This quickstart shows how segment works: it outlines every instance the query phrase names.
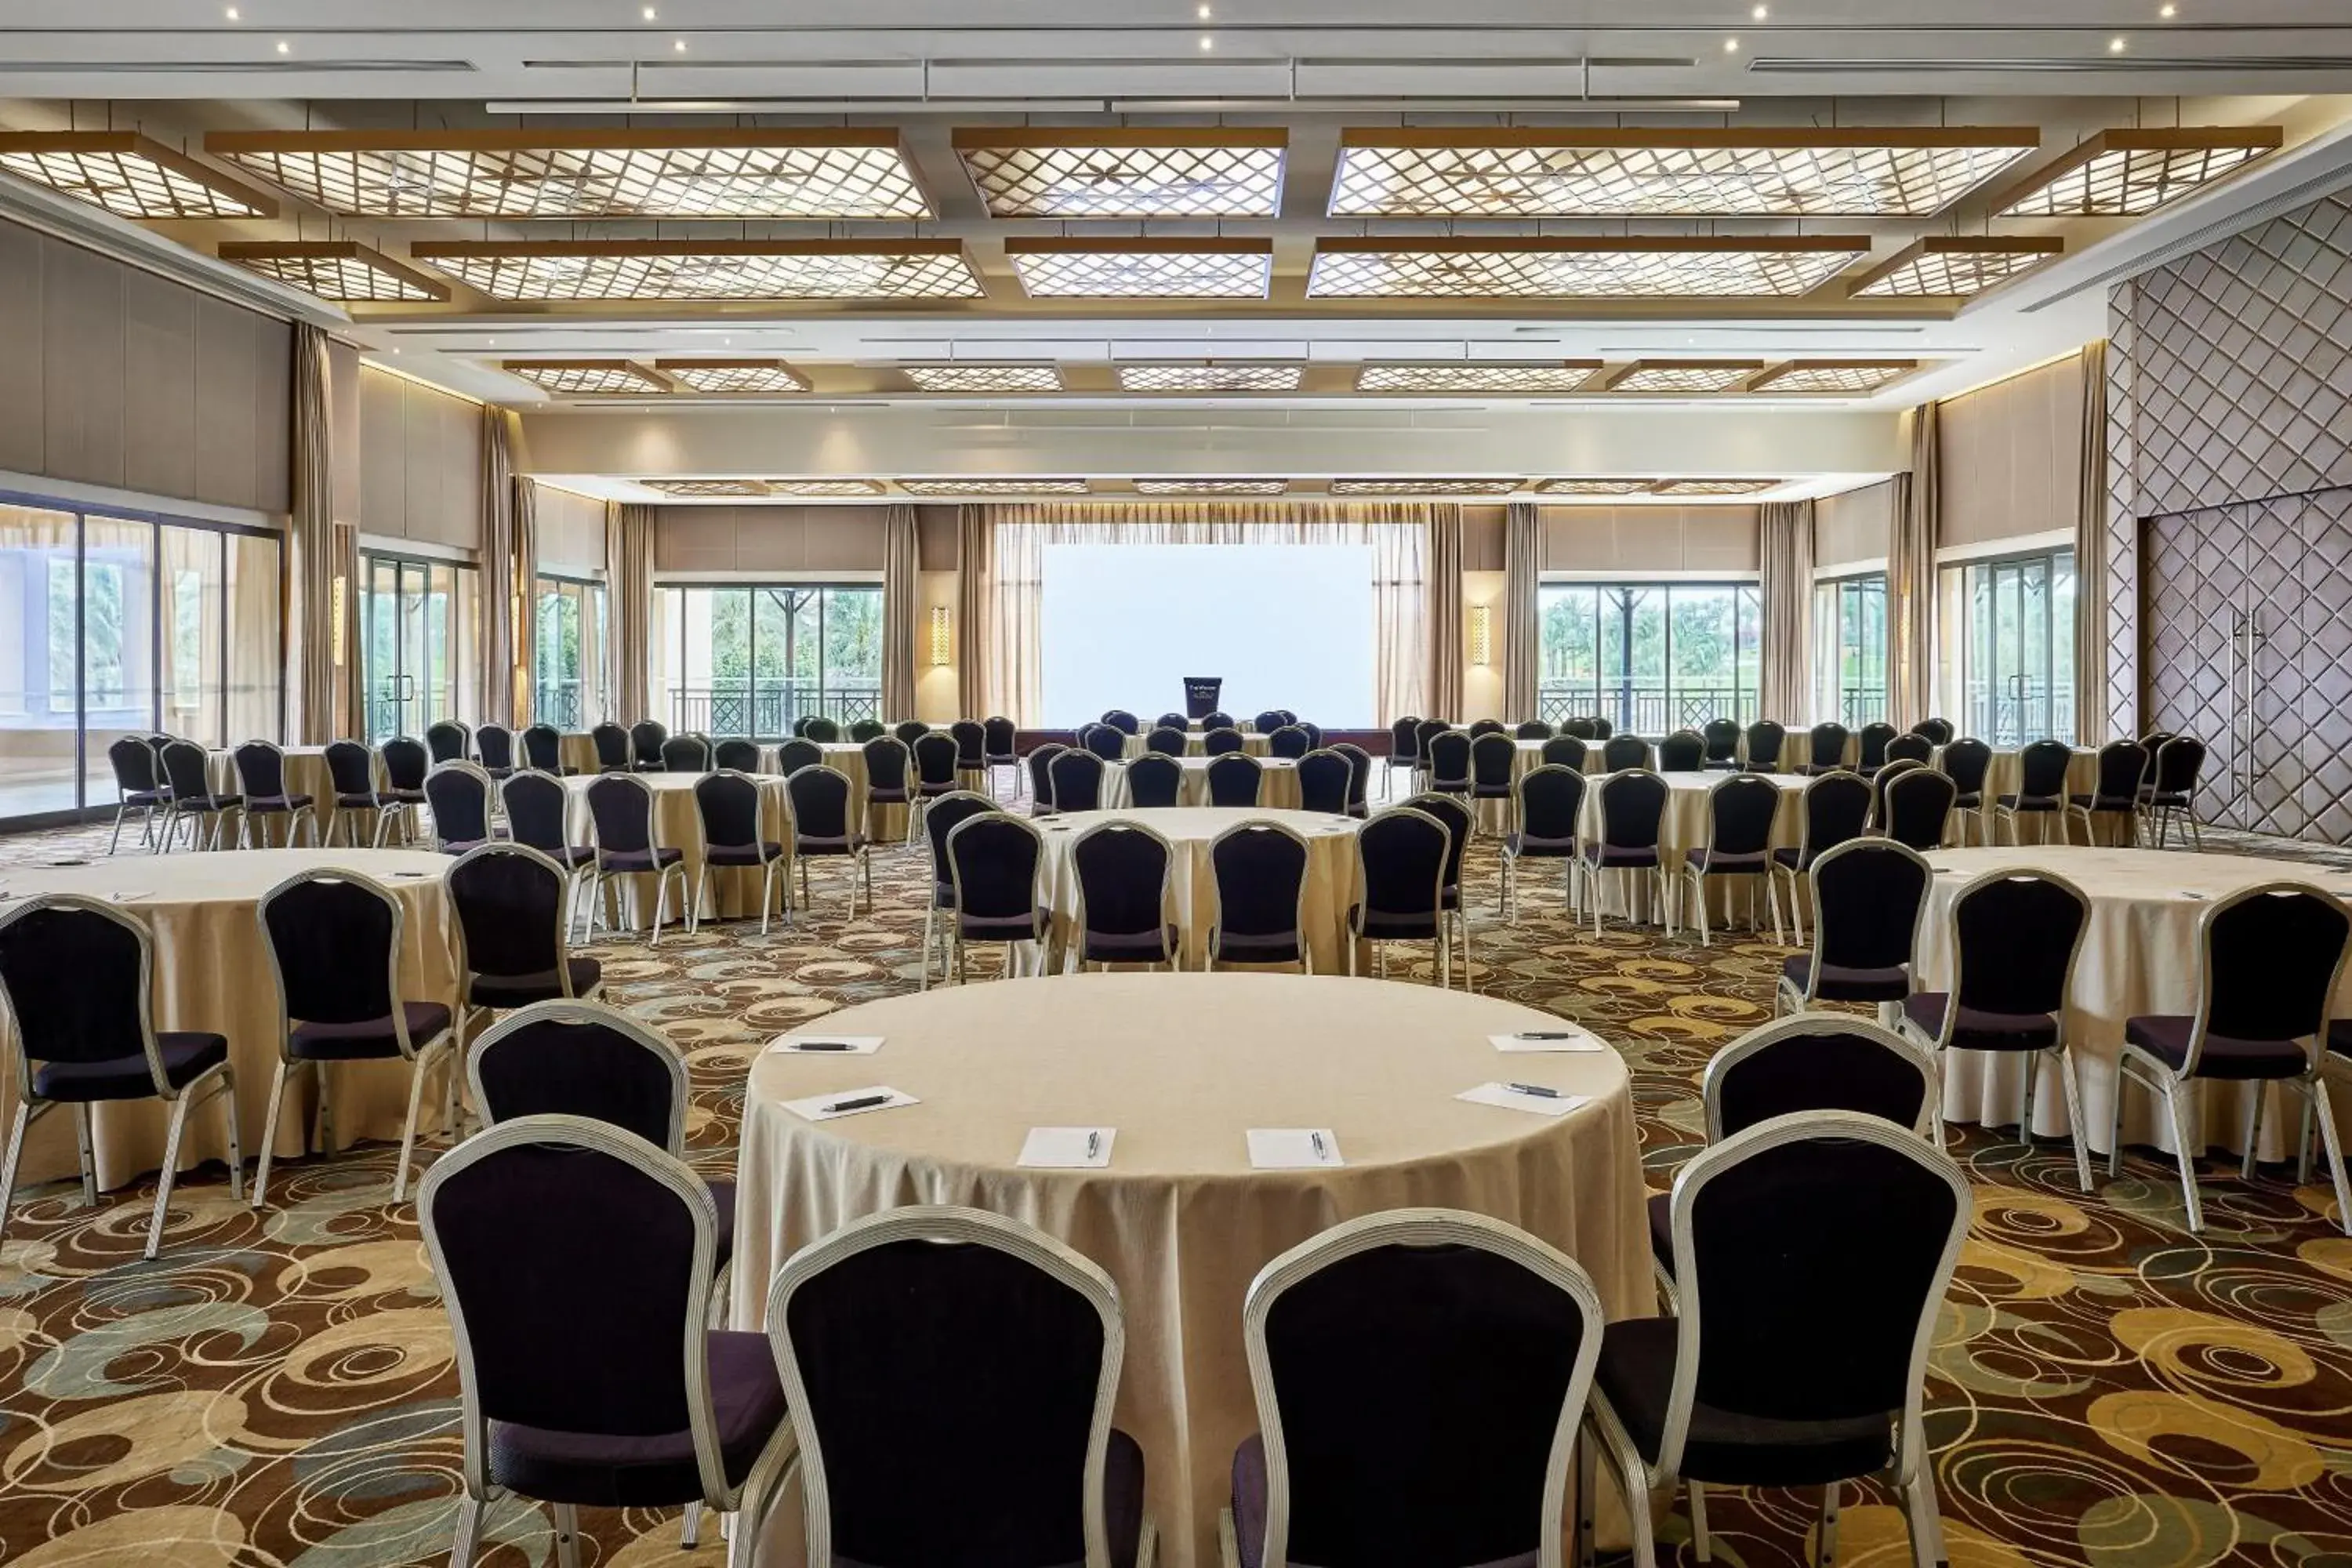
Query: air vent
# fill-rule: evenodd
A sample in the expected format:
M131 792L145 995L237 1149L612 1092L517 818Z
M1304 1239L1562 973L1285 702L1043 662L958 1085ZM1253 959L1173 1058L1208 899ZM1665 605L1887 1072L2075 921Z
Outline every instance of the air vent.
M1878 74L1882 73L1938 75L2004 73L2099 74L2104 75L2162 73L2240 74L2250 72L2288 72L2312 74L2352 69L2352 57L2302 56L2298 57L2252 56L2177 58L2124 55L2083 58L1834 58L1759 57L1750 62L1751 73Z

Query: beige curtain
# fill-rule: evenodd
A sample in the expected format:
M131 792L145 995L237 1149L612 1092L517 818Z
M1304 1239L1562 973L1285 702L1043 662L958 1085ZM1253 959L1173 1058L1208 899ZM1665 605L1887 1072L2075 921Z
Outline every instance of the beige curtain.
M1811 724L1813 705L1810 673L1815 522L1815 504L1811 500L1762 506L1759 517L1759 552L1763 646L1760 708L1762 715L1794 729Z
M335 635L337 616L333 539L333 447L327 333L313 323L297 321L293 330L292 470L288 564L292 636L286 651L296 675L287 685L294 710L290 732L299 743L320 744L337 737ZM356 611L355 583L346 581L341 614L346 627Z
M954 631L959 718L997 717L1005 708L1008 692L1015 696L1013 717L1026 722L1035 708L1017 703L1018 689L1005 683L991 634L996 606L997 574L996 526L990 508L978 504L964 504L959 508L959 577Z
M606 571L610 672L610 709L618 721L628 725L652 716L648 690L655 513L648 506L608 503L606 510Z
M1504 681L1504 717L1515 722L1537 718L1540 673L1539 598L1542 538L1540 510L1532 503L1513 503L1507 510L1505 587L1501 609Z
M1890 528L1888 556L1888 696L1891 721L1904 729L1929 716L1934 675L1936 588L1936 554L1940 529L1939 405L1930 400L1912 412L1912 466L1906 483L1899 484Z
M1432 508L1428 522L1426 643L1428 671L1425 687L1428 717L1459 719L1464 700L1464 604L1461 509L1454 505ZM1391 722L1398 714L1383 711L1382 722Z
M487 404L481 408L482 459L479 481L484 531L480 554L481 638L479 719L485 723L514 723L514 646L520 600L514 560L514 482L508 413Z
M2074 692L2076 740L2083 745L2099 745L2110 738L2106 700L2108 617L2105 527L2108 502L2106 341L2088 343L2080 359L2084 381L2084 417L2079 437L2078 514L2075 531L2075 563Z
M513 623L511 655L513 660L512 718L516 727L527 726L534 721L537 604L537 483L529 478L518 477L512 482L512 559L516 590L516 612Z
M1296 503L1274 510L1229 503L1184 502L1161 504L1060 503L965 508L961 660L985 659L991 698L1025 727L1042 721L1042 596L1044 552L1049 544L1366 544L1373 549L1375 701L1380 723L1422 710L1428 662L1426 550L1433 515L1428 506ZM969 596L975 593L973 516L988 562L979 598L989 618L982 626ZM970 640L977 630L988 633L976 649ZM1458 681L1459 586L1455 591Z
M917 663L922 640L920 626L919 531L914 506L895 503L887 509L884 523L882 712L888 721L898 721L913 718L916 705Z

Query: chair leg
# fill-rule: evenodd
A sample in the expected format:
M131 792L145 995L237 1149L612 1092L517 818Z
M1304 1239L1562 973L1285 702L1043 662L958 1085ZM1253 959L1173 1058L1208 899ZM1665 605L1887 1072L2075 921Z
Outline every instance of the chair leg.
M455 1525L450 1559L450 1568L471 1568L478 1545L481 1509L481 1502L470 1496L460 1500Z
M190 1095L183 1092L171 1102L165 1148L143 1256L150 1262L157 1257L176 1173L180 1147L190 1101Z
M33 1110L32 1103L20 1100L12 1121L5 1152L0 1154L0 1237L4 1237L17 1173Z
M276 1065L265 1121L260 1136L260 1152L249 1202L250 1208L263 1208L274 1154L274 1137L289 1074L289 1065L282 1056Z
M572 1504L557 1503L551 1506L553 1513L558 1563L561 1568L581 1568L576 1509Z
M1576 1477L1576 1503L1568 1555L1572 1568L1591 1568L1594 1554L1595 1496L1600 1479L1595 1454L1598 1437L1589 1424L1578 1433L1575 1449Z
M2267 1097L2267 1086L2258 1081L2250 1085L2250 1101L2247 1113L2241 1168L2241 1179L2250 1183L2255 1178L2257 1148Z
M1701 1563L1712 1563L1710 1535L1707 1526L1705 1487L1703 1483L1694 1480L1686 1483L1689 1499L1689 1511L1695 1558Z
M1816 1561L1818 1568L1834 1568L1836 1534L1839 1515L1840 1484L1833 1481L1823 1487L1817 1536Z
M128 809L127 803L119 803L117 811L113 819L113 826L107 852L109 856L114 855L117 851L124 817Z
M2094 1190L2084 1125L2084 1118L2076 1064L2070 1049L2062 1046L2054 1053L2068 1118L2080 1190L2086 1194Z
M2165 1107L2173 1130L2179 1171L2183 1191L2189 1230L2192 1233L2202 1232L2201 1207L2194 1166L2190 1108L2184 1102L2180 1091L2183 1086L2168 1079L2161 1088Z
M408 1103L391 1201L396 1205L404 1201L411 1161L415 1142L419 1112L426 1067L436 1052L436 1047L428 1047L413 1058Z
M2352 1180L2348 1180L2344 1152L2334 1116L2327 1084L2323 1077L2315 1079L2310 1085L2308 1098L2319 1123L2338 1210L2338 1225L2345 1234L2352 1236ZM5 1189L0 1189L0 1203L5 1203Z
M95 1206L99 1200L94 1149L93 1108L86 1101L74 1106L79 1164L85 1207Z
M2122 1154L2121 1131L2124 1115L2124 1091L2132 1079L2119 1062L2116 1074L2111 1097L2110 1152L2108 1158L2108 1177L2113 1180L2120 1175Z
M680 1536L680 1544L682 1548L690 1550L698 1545L698 1537L703 1508L700 1500L690 1502L686 1506L682 1521Z

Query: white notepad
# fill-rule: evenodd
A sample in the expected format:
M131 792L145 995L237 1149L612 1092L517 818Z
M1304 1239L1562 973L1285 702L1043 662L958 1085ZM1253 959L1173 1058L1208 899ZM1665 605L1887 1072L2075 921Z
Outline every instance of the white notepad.
M1588 1103L1588 1097L1569 1095L1557 1099L1525 1094L1512 1089L1501 1082L1489 1082L1454 1096L1460 1100L1557 1118Z
M814 1122L921 1103L918 1098L880 1085L832 1091L826 1094L782 1102L784 1109L802 1119Z
M878 1051L884 1042L884 1037L809 1034L786 1034L774 1037L765 1048L771 1052L830 1056L871 1055Z
M1490 1044L1499 1052L1509 1054L1547 1054L1574 1052L1594 1053L1608 1050L1606 1042L1580 1026L1563 1021L1529 1033L1559 1033L1569 1037L1562 1039L1528 1039L1514 1034L1489 1035Z
M1250 1129L1245 1132L1252 1166L1260 1169L1291 1169L1342 1166L1345 1163L1330 1129Z
M1029 1131L1016 1163L1019 1166L1035 1168L1099 1169L1109 1166L1117 1129L1091 1127L1035 1127Z

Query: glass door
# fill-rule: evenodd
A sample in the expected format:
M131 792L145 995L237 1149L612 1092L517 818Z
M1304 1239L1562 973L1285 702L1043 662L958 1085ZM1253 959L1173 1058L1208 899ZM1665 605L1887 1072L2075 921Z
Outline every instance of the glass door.
M362 668L370 738L378 741L395 735L419 736L432 724L445 719L465 719L470 711L473 572L461 566L372 554L362 560Z

